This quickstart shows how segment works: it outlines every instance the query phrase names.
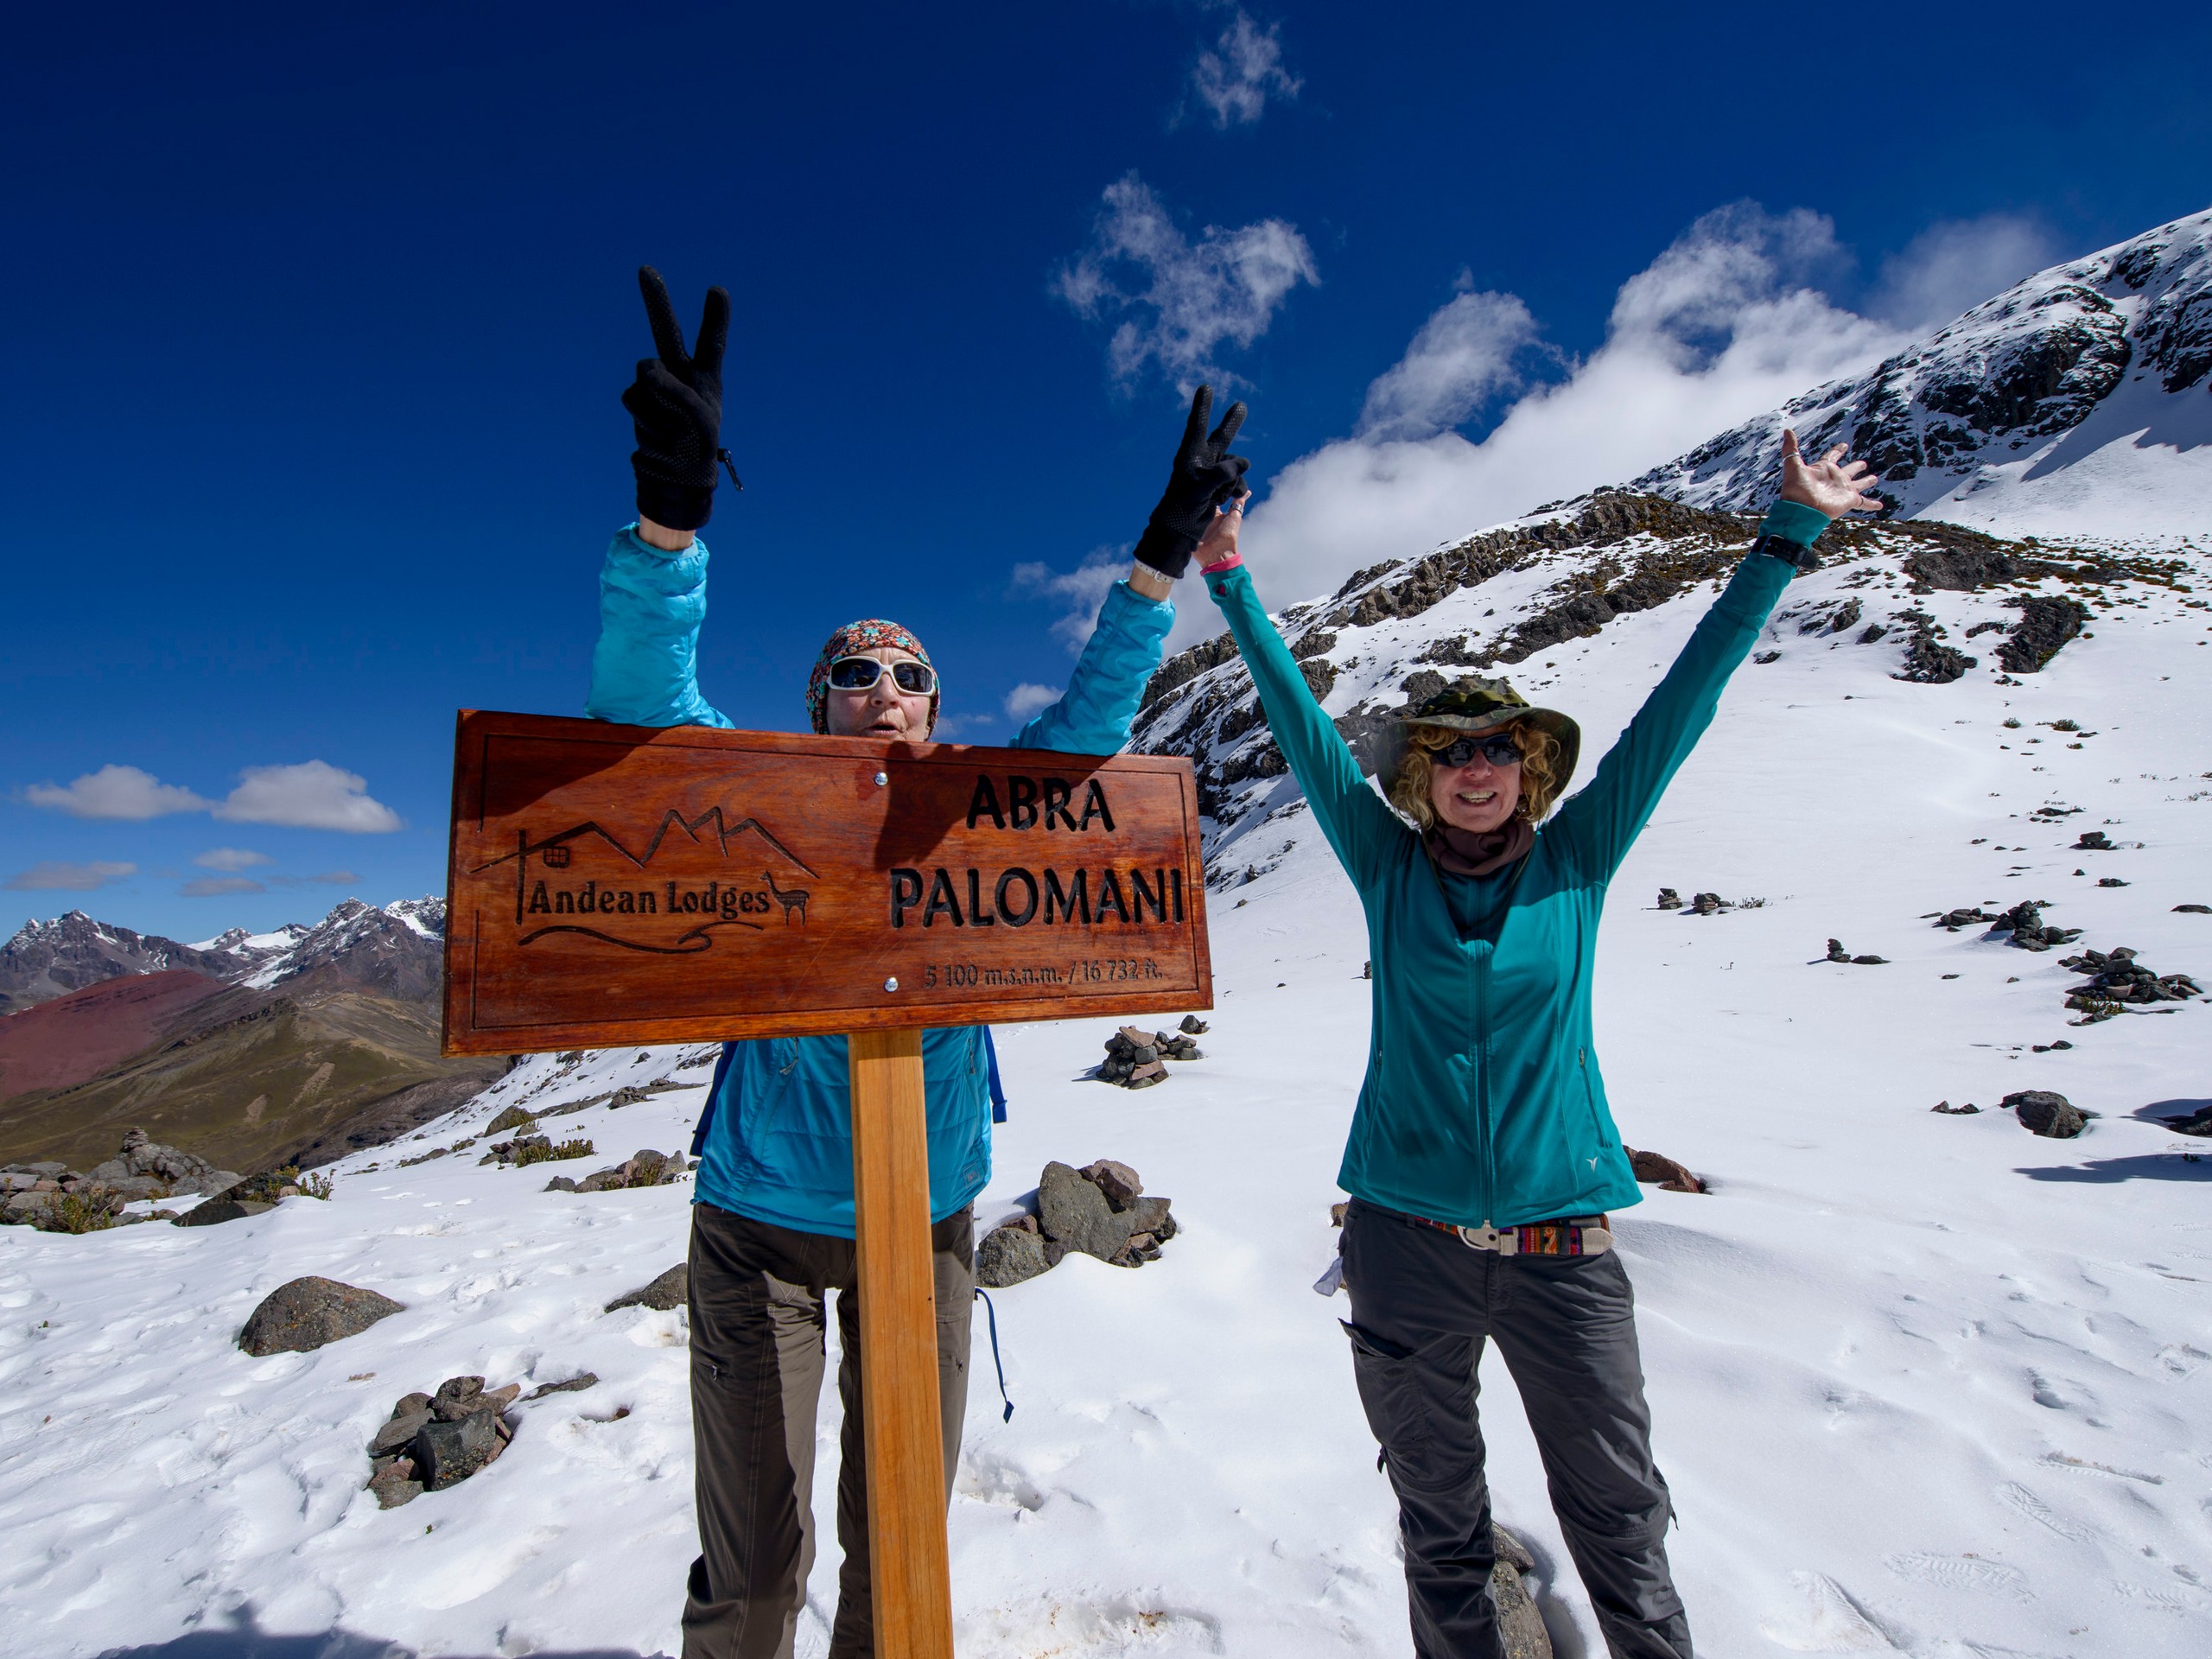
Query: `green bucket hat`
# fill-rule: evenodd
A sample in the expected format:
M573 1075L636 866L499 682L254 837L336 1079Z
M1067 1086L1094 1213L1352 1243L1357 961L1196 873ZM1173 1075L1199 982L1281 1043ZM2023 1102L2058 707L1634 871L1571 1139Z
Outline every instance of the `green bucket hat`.
M1505 680L1465 675L1398 715L1378 777L1386 792L1395 785L1413 726L1435 727L1471 734L1486 733L1523 721L1554 737L1561 752L1556 792L1563 795L1579 760L1580 730L1576 721L1561 713L1529 704Z

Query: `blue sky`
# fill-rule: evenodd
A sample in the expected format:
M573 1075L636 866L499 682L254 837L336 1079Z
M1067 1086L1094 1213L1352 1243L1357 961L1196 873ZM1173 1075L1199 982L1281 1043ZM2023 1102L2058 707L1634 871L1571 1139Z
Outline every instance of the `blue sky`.
M734 296L724 428L747 487L718 499L702 685L740 725L790 729L820 639L855 613L896 616L931 645L961 738L990 743L1067 673L1070 640L1157 496L1186 385L1210 373L1252 403L1246 430L1279 602L1567 491L1629 475L1789 392L1846 371L2032 270L2203 207L2212 190L2212 28L2199 7L2139 9L2120 41L2074 8L1658 9L1096 3L1044 7L425 6L84 10L16 24L0 76L10 258L0 264L0 516L9 603L0 612L0 930L71 907L186 939L442 888L454 709L581 710L603 546L632 511L622 387L648 345L633 270L658 264L689 319L710 281ZM1194 588L1177 639L1213 632Z

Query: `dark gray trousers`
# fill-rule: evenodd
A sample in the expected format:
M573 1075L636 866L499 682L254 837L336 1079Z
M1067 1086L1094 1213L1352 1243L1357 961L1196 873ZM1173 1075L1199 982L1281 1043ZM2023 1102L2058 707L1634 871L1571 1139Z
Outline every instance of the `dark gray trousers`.
M874 1653L855 1241L785 1229L695 1203L689 1258L689 1303L697 1522L702 1552L691 1567L683 1623L683 1659L789 1659L816 1550L812 1508L817 1404L826 1362L826 1292L836 1289L842 1354L837 1382L844 1412L836 1517L842 1558L830 1659L868 1659ZM973 1281L973 1210L964 1209L931 1229L944 1474L948 1503L957 1464L965 1409Z
M1495 1339L1518 1387L1545 1466L1552 1503L1613 1659L1692 1659L1684 1609L1673 1586L1662 1540L1672 1512L1667 1486L1652 1460L1630 1281L1618 1255L1500 1256L1381 1207L1353 1200L1345 1217L1342 1248L1356 1382L1399 1502L1414 1639L1417 1659L1500 1659L1503 1650L1490 1583L1494 1560L1476 1376L1485 1338Z

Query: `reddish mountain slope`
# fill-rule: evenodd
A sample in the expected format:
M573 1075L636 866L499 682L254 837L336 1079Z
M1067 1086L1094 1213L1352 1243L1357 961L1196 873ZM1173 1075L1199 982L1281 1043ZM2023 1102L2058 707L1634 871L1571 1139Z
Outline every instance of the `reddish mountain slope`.
M0 1101L37 1090L63 1089L90 1079L151 1046L176 1015L226 988L224 982L192 969L178 969L112 979L77 990L0 1020Z

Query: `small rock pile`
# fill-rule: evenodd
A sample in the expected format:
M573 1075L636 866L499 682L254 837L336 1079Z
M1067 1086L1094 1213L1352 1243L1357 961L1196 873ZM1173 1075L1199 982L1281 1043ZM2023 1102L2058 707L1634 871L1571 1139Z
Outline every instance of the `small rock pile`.
M682 1154L668 1154L650 1148L640 1150L620 1166L600 1171L578 1181L557 1176L550 1180L544 1191L584 1193L672 1184L689 1168Z
M1133 1026L1123 1026L1105 1041L1108 1058L1095 1068L1093 1075L1101 1081L1131 1089L1147 1088L1167 1079L1165 1060L1194 1060L1204 1057L1192 1039L1209 1031L1209 1025L1194 1015L1185 1015L1176 1032L1146 1032Z
M2102 830L2088 830L2082 832L2070 850L2101 851L2118 850Z
M2063 960L2061 966L2090 976L2084 982L2069 988L2064 1006L2085 1016L2071 1024L2086 1025L2117 1016L2125 1005L2185 1001L2203 995L2201 986L2190 976L2181 973L2161 976L2137 962L2134 950L2121 946L2107 953L2089 950Z
M1162 1245L1179 1230L1167 1198L1144 1196L1138 1174L1125 1164L1103 1159L1079 1170L1055 1160L1045 1166L1033 1205L986 1235L976 1253L976 1281L984 1288L1002 1288L1037 1276L1057 1265L1071 1251L1079 1251L1116 1266L1135 1268L1160 1257Z
M241 1179L235 1172L220 1170L194 1154L155 1142L142 1128L126 1130L118 1155L81 1173L54 1160L0 1166L0 1224L25 1224L45 1230L84 1231L111 1225L171 1217L166 1213L124 1215L124 1207L134 1200L218 1193Z
M505 1414L521 1392L519 1382L486 1392L480 1376L447 1378L434 1395L410 1393L397 1401L391 1417L368 1444L373 1470L368 1486L384 1509L399 1507L426 1491L447 1489L479 1471L503 1453L515 1430Z
M2069 943L2080 937L2082 929L2064 929L2044 925L2041 911L2045 901L2022 901L2004 912L1993 922L1992 931L2010 931L2009 944L2015 947L2038 952Z
M1852 955L1842 944L1840 940L1831 938L1827 942L1826 961L1855 965L1885 965L1889 959L1872 954Z
M1701 892L1694 893L1688 904L1685 906L1677 890L1663 887L1658 893L1656 908L1708 916L1738 908L1763 908L1766 903L1766 899L1755 898L1740 900L1727 900L1717 893Z
M1977 906L1955 908L1946 912L1924 914L1923 919L1932 919L1936 927L1955 933L1967 926L1993 925L2001 919L2001 912L1989 912Z

